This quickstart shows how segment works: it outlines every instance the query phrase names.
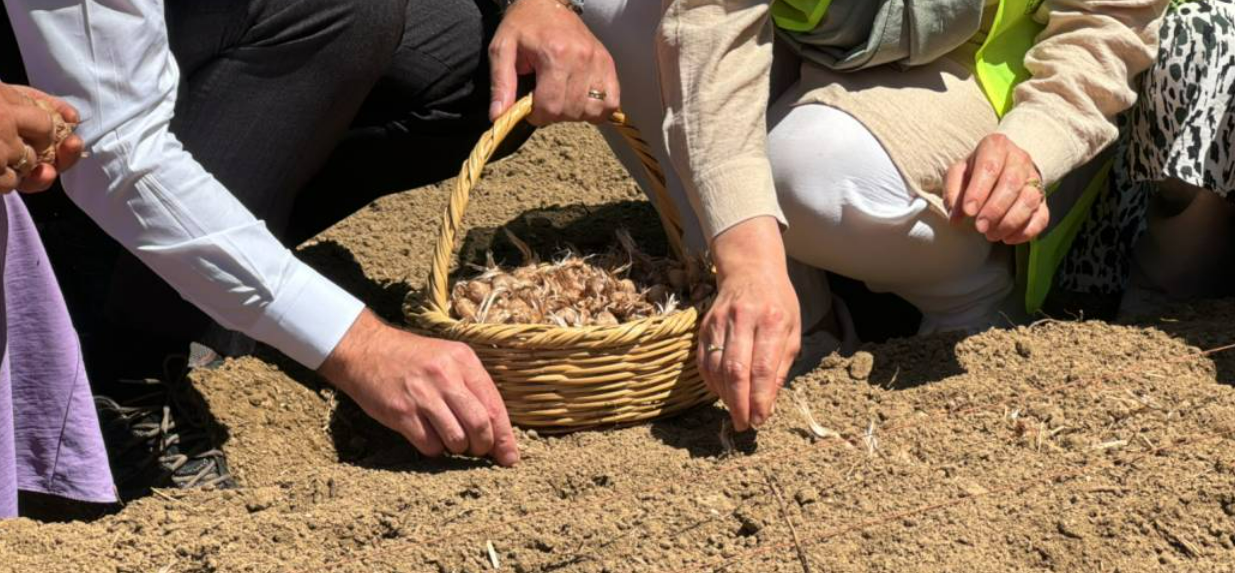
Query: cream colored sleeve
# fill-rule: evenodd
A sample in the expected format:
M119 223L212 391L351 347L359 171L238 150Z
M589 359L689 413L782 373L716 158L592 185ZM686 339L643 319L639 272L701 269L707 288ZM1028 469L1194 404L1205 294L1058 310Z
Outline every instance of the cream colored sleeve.
M708 241L735 224L755 217L772 216L785 225L774 188L771 167L766 152L766 116L770 88L773 36L768 0L663 0L666 12L657 35L657 53L663 102L666 108L664 135L674 168L679 172Z
M1014 93L1015 107L1001 120L998 130L1031 155L1047 183L1055 182L1075 168L1087 162L1118 137L1114 117L1133 106L1137 96L1134 78L1152 64L1157 54L1158 32L1168 0L1048 0L1045 6L1049 19L1035 46L1028 52L1025 62L1033 77L1017 87Z

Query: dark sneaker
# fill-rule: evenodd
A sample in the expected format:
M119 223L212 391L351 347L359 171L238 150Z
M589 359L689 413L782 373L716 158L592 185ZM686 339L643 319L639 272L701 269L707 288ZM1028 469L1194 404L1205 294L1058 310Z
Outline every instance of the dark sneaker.
M184 375L186 371L182 366L178 371L169 368L168 382L157 380L127 380L120 382L135 390L135 398L118 401L106 396L95 396L95 402L117 485L123 497L141 496L154 487L196 488L205 487L228 489L238 486L228 468L225 456L217 447L208 423L204 419L205 405L193 390Z
M187 362L187 367L191 370L212 370L221 366L224 362L224 357L210 347L196 343L191 343Z

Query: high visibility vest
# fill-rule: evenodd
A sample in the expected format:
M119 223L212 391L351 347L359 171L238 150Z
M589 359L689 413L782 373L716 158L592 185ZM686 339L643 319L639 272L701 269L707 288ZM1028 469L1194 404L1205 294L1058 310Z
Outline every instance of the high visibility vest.
M1035 43L1038 34L1046 27L1033 18L1044 0L1001 0L987 38L976 53L975 72L982 90L998 116L1002 117L1013 108L1015 87L1032 76L1025 66L1025 56ZM1019 246L1016 253L1018 286L1024 291L1026 312L1033 313L1040 310L1052 286L1055 273L1087 218L1091 208L1105 186L1110 168L1109 162L1086 187L1076 202L1050 229L1026 245ZM776 0L772 6L772 18L778 27L792 31L811 31L822 21L832 0ZM1049 197L1057 187L1053 187L1046 192Z
M1013 92L1016 85L1031 76L1024 66L1024 58L1044 26L1033 19L1033 15L1045 0L1000 0L990 33L977 53L976 70L979 81L987 97L1000 117L1012 108ZM814 30L823 20L832 0L775 0L771 8L772 18L777 26L786 30L803 32Z

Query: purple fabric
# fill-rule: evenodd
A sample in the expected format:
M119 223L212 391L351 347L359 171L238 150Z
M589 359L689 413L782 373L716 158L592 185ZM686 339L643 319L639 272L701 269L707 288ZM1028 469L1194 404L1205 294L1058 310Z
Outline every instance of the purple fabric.
M8 193L0 204L0 269L4 270L0 287L0 397L0 518L17 515L17 490L39 492L87 502L112 502L117 500L89 386L82 362L79 341L66 311L61 292L30 216L18 193Z

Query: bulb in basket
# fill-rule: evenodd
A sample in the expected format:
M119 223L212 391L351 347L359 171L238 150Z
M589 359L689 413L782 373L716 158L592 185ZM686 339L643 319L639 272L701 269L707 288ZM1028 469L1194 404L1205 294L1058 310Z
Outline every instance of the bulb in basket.
M451 316L465 323L504 324L541 324L565 327L612 326L675 312L684 307L705 305L713 296L715 289L707 262L699 257L686 262L650 256L640 250L628 231L617 231L618 247L600 255L584 256L570 250L556 260L542 262L525 242L506 229L507 236L523 255L523 266L507 270L497 265L490 254L485 266L477 268L479 275L455 283L450 296Z

